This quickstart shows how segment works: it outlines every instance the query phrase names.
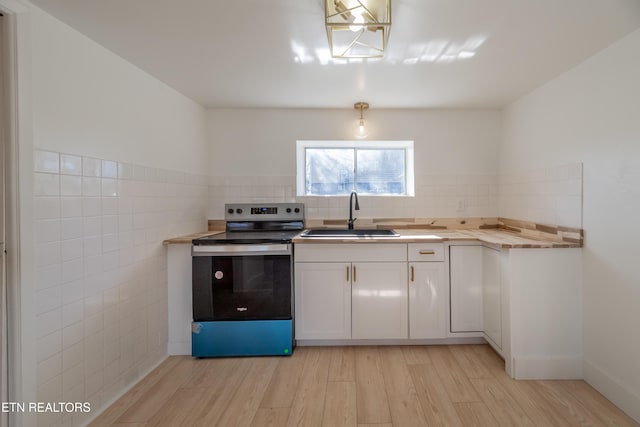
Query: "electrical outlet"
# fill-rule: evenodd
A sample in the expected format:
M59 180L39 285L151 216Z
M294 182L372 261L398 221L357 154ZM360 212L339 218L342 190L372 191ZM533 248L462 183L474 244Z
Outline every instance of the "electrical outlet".
M467 203L466 199L464 198L458 198L457 201L456 208L456 212L461 213L466 211Z

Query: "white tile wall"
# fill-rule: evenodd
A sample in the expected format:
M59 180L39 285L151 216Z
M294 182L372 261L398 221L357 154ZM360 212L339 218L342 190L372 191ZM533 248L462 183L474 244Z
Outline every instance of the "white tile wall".
M497 217L498 197L498 175L452 175L415 175L415 197L373 197L361 196L359 217L364 218L382 217L387 218L474 217ZM296 197L295 176L261 176L259 177L211 177L209 188L208 218L213 219L224 218L224 204L231 202L304 202L308 219L339 219L348 217L348 197Z
M61 173L67 175L82 175L82 157L78 156L71 155L65 154L60 154Z
M60 156L55 152L39 150L35 152L34 161L35 165L34 170L37 172L41 172L58 173L60 170Z
M135 381L166 354L167 332L167 293L166 254L161 240L206 229L207 209L207 179L201 176L64 153L36 150L34 154L35 234L36 269L37 361L38 399L42 401L90 401L93 411L97 411ZM46 414L39 418L38 425L81 425L87 421L79 415Z
M546 224L582 228L582 163L576 163L532 170L500 176L500 183L499 214L503 217L531 221Z
M578 227L582 227L582 164L578 163L524 171L508 175L415 175L415 197L373 197L361 196L359 217L366 218L498 217L502 217L532 221L545 224ZM210 178L207 216L211 219L224 219L224 204L232 202L304 202L307 219L342 219L348 217L348 197L295 197L295 176L260 176L256 177L214 177Z

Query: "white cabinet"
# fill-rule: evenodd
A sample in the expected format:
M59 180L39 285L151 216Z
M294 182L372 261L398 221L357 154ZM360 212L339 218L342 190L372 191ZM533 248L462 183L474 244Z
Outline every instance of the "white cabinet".
M390 244L364 242L355 244L295 244L295 311L296 339L324 345L323 340L349 342L349 340L415 340L472 338L483 337L504 357L506 373L516 379L575 379L583 376L581 275L582 260L580 248L544 249L513 248L497 250L471 242Z
M531 248L512 248L501 258L502 326L502 351L505 358L505 367L508 374L516 379L575 379L584 378L583 340L582 257L582 248L537 249Z
M407 277L406 262L380 262L374 263L361 262L352 264L352 339L399 339L408 337Z
M312 263L304 262L295 264L295 339L351 339L351 296L350 263Z
M459 246L451 245L449 254L450 268L450 315L451 321L450 328L452 333L469 332L481 332L483 328L482 274L482 246L471 246L467 245Z
M446 338L446 328L447 304L448 300L446 283L444 277L444 244L408 244L409 270L409 338L416 339Z
M406 244L302 244L295 247L295 338L300 340L311 339L374 339L407 338L408 334L407 295Z
M168 244L167 259L168 313L168 335L167 350L169 355L191 355L192 292L192 267L191 244Z
M444 278L444 262L415 262L409 264L409 337L415 339L446 338L446 288Z
M489 247L474 245L450 245L451 333L481 332L500 351L502 344L502 310L501 251Z
M482 247L482 281L483 321L483 330L487 338L492 341L499 349L502 348L502 312L501 301L502 295L501 286L501 282L500 251L486 247Z

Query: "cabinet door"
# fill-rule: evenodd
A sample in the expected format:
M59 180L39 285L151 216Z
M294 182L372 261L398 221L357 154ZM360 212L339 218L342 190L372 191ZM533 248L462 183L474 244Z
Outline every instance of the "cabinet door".
M295 339L351 339L351 296L350 263L295 263Z
M450 284L451 332L483 332L482 273L482 246L450 246Z
M444 262L416 262L409 264L409 337L414 339L441 338L446 338L446 293L447 289L444 280Z
M501 299L500 253L499 251L489 248L483 247L482 254L483 264L482 268L483 274L483 329L485 334L500 348L502 348Z
M353 263L352 286L352 339L383 339L408 338L407 263L403 262L383 262L381 263Z

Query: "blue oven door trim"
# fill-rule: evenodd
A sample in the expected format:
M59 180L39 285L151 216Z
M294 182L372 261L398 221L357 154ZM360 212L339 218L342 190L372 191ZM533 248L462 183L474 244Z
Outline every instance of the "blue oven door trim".
M221 357L244 356L284 356L291 355L293 351L293 320L259 320L255 321L204 321L192 323L192 357Z

